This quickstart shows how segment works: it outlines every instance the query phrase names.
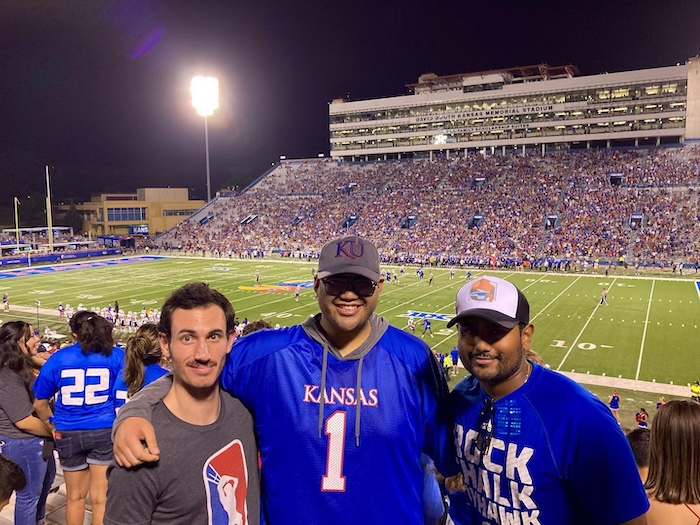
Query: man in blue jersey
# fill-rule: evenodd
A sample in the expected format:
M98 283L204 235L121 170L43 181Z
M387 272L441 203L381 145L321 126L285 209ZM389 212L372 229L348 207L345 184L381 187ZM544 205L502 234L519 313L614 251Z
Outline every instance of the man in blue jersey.
M322 249L314 287L321 312L298 325L278 330L263 330L237 340L221 375L221 387L240 399L252 413L259 442L262 471L262 514L267 525L295 524L299 525L393 523L419 525L423 523L423 473L420 462L421 451L432 457L441 472L450 475L457 471L448 416L447 387L438 365L427 346L416 337L392 326L375 312L383 285L377 249L370 241L354 236L333 240ZM126 467L159 458L153 430L142 419L131 418L119 426L115 438L116 461ZM131 415L149 416L154 389L163 388L157 381L123 407L115 426Z
M458 351L463 364L472 375L458 384L450 396L456 421L454 436L465 487L465 498L454 498L450 512L457 523L499 524L508 523L537 523L543 525L584 525L645 524L649 504L629 444L607 406L579 385L560 374L528 361L525 356L535 329L529 319L529 304L522 292L509 282L495 277L481 276L461 287L457 295L455 316L447 326L458 325Z

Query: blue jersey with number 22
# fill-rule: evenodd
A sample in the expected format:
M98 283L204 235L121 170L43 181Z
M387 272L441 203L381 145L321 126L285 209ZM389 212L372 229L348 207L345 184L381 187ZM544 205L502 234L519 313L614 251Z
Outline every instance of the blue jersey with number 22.
M34 385L35 396L39 399L50 399L58 392L54 413L54 423L57 430L85 430L111 428L115 415L114 397L112 392L114 383L120 372L125 357L122 349L114 347L110 356L94 353L83 354L77 343L56 352L42 367Z

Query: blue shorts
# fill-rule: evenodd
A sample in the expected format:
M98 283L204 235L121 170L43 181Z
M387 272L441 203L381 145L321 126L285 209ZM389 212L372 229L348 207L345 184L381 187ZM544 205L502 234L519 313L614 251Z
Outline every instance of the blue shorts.
M55 440L56 448L58 452L62 469L66 471L77 471L87 469L89 464L108 466L113 458L113 444L111 438L111 428L105 429L59 431L60 437Z

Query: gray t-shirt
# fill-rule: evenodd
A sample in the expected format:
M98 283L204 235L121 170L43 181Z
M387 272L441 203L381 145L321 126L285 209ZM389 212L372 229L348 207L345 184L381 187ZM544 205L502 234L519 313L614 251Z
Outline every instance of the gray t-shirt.
M222 407L217 421L210 425L200 426L189 424L176 417L161 401L153 407L152 419L160 451L160 460L155 463L147 463L132 469L111 466L108 473L108 488L106 512L104 523L108 525L131 524L170 524L174 523L227 525L244 523L258 525L260 521L260 485L257 450L251 415L243 405L229 394L221 391Z
M3 366L0 370L0 436L17 439L34 438L34 435L23 431L16 427L15 423L25 418L33 413L33 405L28 391L21 376L15 372Z

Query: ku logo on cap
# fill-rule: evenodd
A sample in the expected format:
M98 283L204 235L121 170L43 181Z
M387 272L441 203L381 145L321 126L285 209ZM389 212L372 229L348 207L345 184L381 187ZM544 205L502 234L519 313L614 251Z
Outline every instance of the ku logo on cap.
M484 302L491 302L495 301L496 287L493 283L486 279L480 279L473 283L469 296L470 300Z
M364 246L363 244L353 240L345 240L337 243L336 257L344 256L350 259L356 259L361 258L364 254Z

